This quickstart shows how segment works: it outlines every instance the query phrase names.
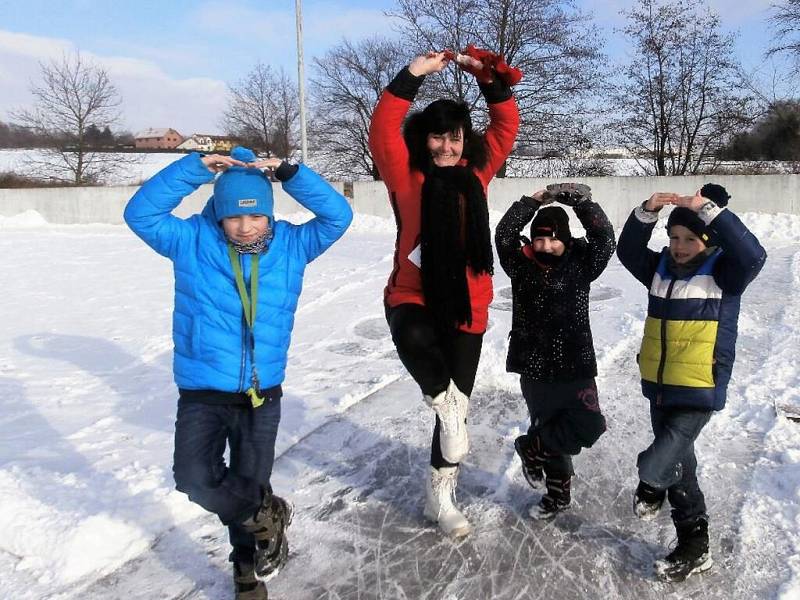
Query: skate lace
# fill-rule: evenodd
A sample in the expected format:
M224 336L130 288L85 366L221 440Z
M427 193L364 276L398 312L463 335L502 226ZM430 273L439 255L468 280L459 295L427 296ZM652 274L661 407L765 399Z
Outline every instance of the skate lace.
M457 486L456 475L445 475L440 473L432 480L432 487L437 498L441 501L448 498L454 505L456 501L455 490Z
M438 411L437 412L439 416L442 428L445 434L450 435L458 432L461 425L462 420L459 413L459 403L455 393L451 393L449 389L446 393Z

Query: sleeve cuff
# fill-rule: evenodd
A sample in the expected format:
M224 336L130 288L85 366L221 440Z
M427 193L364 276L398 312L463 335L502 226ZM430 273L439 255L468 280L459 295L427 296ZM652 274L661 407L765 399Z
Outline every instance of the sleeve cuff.
M511 87L507 85L496 76L491 83L478 83L479 87L488 105L489 104L496 104L507 100L513 96Z
M634 214L639 221L643 223L656 223L659 217L659 213L645 210L641 204L634 209Z
M410 73L408 67L404 67L394 78L389 84L386 89L396 96L409 101L413 101L421 85L426 76L416 76Z
M275 176L277 180L283 182L287 181L293 177L297 172L299 168L299 165L292 165L285 161L283 161L275 171Z
M704 222L706 226L710 225L713 220L726 208L720 207L713 202L709 200L701 206L697 213L700 219Z

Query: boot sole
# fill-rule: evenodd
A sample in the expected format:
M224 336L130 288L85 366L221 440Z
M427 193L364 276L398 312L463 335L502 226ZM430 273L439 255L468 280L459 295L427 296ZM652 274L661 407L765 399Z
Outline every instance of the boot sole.
M556 511L550 512L541 512L535 509L539 505L534 505L529 511L529 516L533 519L539 521L545 521L554 519L557 515L571 509L571 504L567 505L567 506L560 508Z
M289 559L288 548L287 549L287 556L285 561L281 563L278 567L265 576L260 575L258 572L255 573L256 579L261 582L265 583L269 581L279 574ZM294 504L284 499L287 507L287 521L284 529L284 533L292 523L294 514ZM288 546L288 539L287 544Z
M433 524L437 525L439 530L447 537L454 539L459 539L468 536L472 531L472 526L468 524L463 527L456 528L449 532L444 529L439 523L438 518L433 516L429 512L425 511L423 513L426 520Z

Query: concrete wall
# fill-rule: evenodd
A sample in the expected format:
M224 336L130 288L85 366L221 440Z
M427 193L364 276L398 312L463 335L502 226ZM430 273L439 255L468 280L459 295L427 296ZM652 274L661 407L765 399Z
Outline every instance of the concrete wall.
M615 227L621 227L635 205L640 203L657 191L692 194L710 180L723 185L732 196L731 207L737 212L755 212L800 214L800 175L749 175L737 176L636 177L605 177L571 178L567 180L588 184L592 189L594 199L602 205ZM488 194L490 209L505 212L510 203L518 199L524 194L529 195L558 180L542 178L505 178L492 180ZM392 216L385 186L380 182L354 182L354 206L356 210L382 216Z
M82 224L95 223L122 224L124 208L130 198L137 190L139 186L113 186L108 187L55 188L17 189L0 189L0 216L13 216L32 209L41 214L47 222L63 224ZM182 202L174 212L178 216L184 218L201 211L213 192L213 186L209 184L202 186ZM296 212L303 209L278 185L274 185L275 208L278 213ZM331 184L341 193L344 185L339 182Z
M594 197L605 209L615 227L621 227L633 207L657 191L674 191L679 193L690 194L710 180L725 186L733 197L731 207L738 212L755 212L800 214L800 175L739 175L735 176L641 177L615 177L575 178L569 180L586 183L592 187ZM76 224L95 223L122 224L122 213L126 203L136 190L135 186L115 187L14 189L0 189L0 216L13 216L30 209L37 211L50 223ZM556 180L540 178L520 178L516 179L495 179L490 186L489 193L490 209L503 211L523 194L531 194ZM387 217L392 216L386 190L382 182L354 182L352 204L356 212ZM177 216L185 217L201 210L212 193L212 187L207 184L183 201L175 212ZM277 213L297 212L300 208L277 184L274 188ZM337 182L333 186L341 192L344 184Z

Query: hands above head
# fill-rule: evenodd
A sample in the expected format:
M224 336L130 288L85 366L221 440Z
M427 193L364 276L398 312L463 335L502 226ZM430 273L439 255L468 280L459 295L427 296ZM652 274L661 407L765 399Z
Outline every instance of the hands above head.
M232 166L239 166L244 167L249 166L246 164L229 156L214 154L201 157L201 162L213 173L220 173Z
M491 83L493 79L491 75L491 69L487 68L481 61L467 54L454 54L454 60L460 69L465 72L472 74L479 83Z
M666 205L671 205L675 204L680 195L673 193L656 192L648 200L643 203L642 207L649 212L657 212Z
M418 77L441 71L445 68L451 59L452 53L430 51L423 55L418 56L412 60L408 67L409 72L413 75Z
M521 196L523 197L519 200L531 208L537 209L547 204L551 203L554 200L546 194L546 190L540 190L529 196Z
M700 190L697 190L694 196L677 196L673 204L687 208L697 213L703 205L708 202L712 202L709 199L702 196Z
M256 168L262 170L266 169L273 170L277 169L283 161L279 158L271 157L270 158L260 159L256 161L246 164L247 167Z
M568 206L575 206L592 199L591 189L588 185L575 183L561 183L557 184L552 184L548 185L545 192L545 196L551 198L551 201L555 201Z

